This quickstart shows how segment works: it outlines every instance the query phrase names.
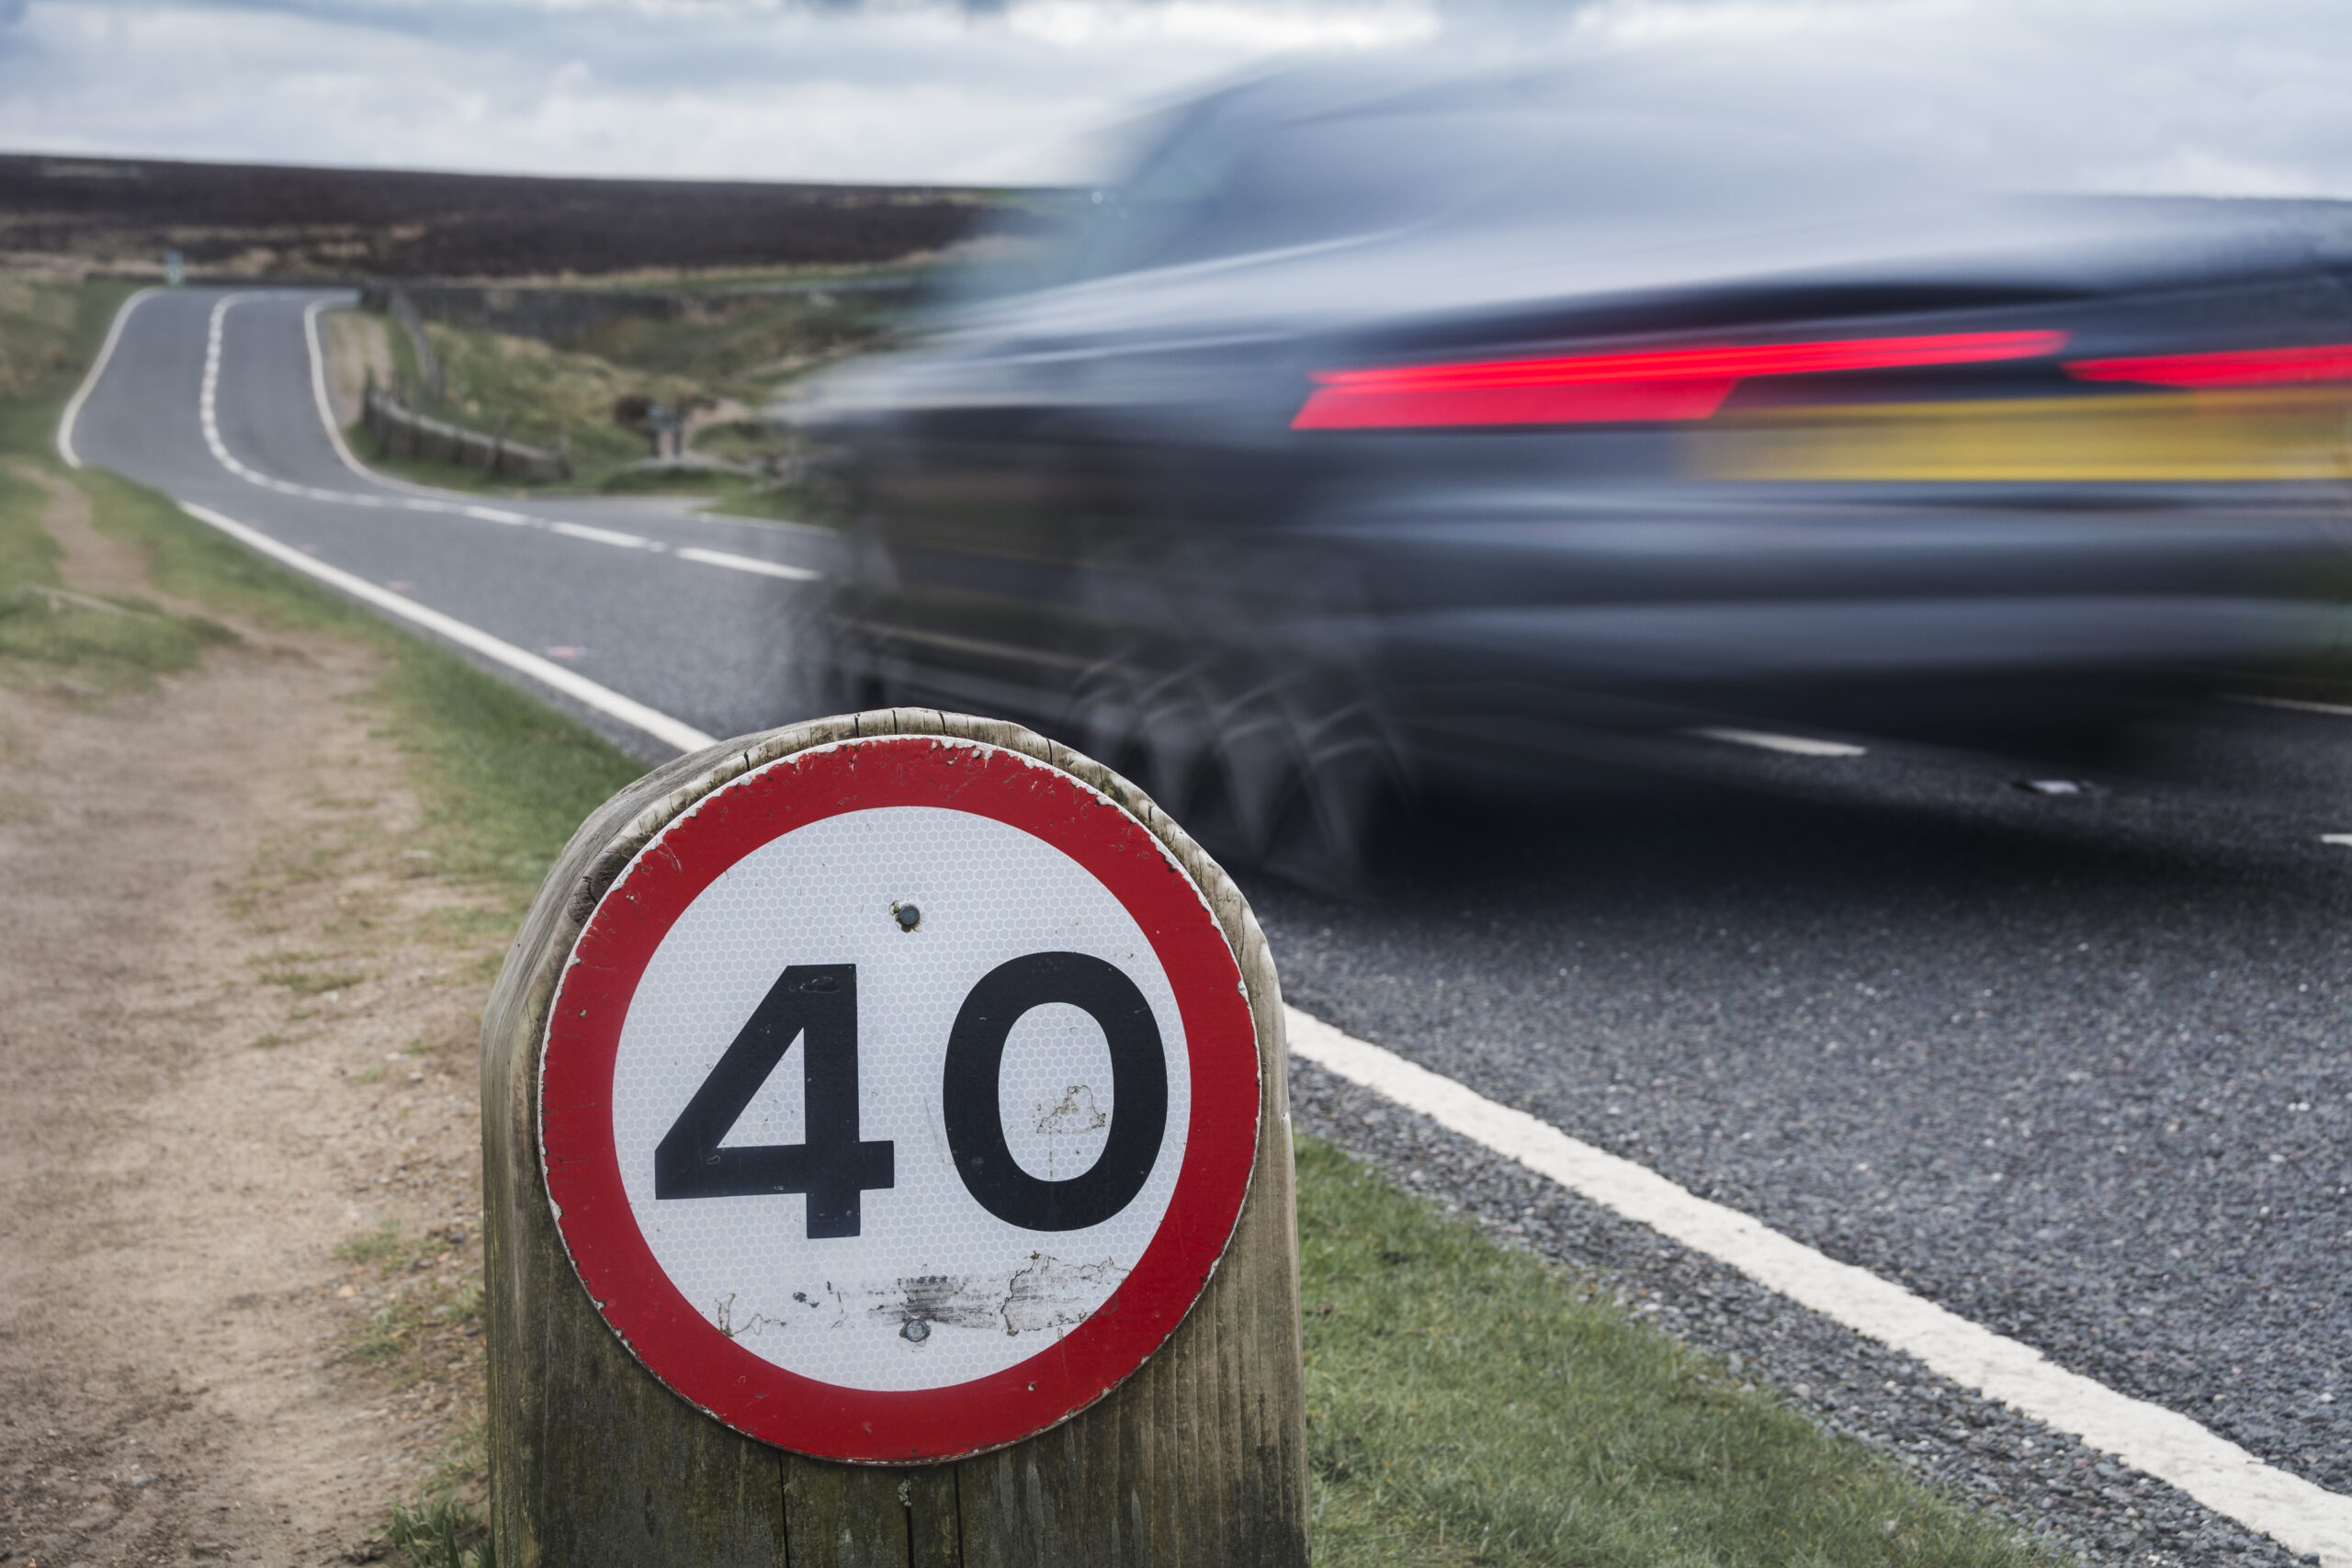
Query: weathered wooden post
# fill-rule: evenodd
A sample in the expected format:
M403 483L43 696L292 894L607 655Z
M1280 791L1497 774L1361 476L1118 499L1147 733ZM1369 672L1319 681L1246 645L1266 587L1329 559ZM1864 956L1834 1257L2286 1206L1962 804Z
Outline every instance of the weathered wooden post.
M915 709L813 721L731 742L661 768L607 804L572 838L511 951L482 1025L492 1517L502 1568L649 1565L1304 1565L1306 1494L1295 1229L1281 998L1262 935L1232 882L1170 820L1110 770L1014 726Z

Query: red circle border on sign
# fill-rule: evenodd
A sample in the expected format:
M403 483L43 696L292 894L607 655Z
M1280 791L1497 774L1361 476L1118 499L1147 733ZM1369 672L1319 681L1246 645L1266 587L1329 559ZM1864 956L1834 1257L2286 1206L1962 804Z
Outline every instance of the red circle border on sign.
M948 738L899 736L839 741L783 757L713 791L655 835L604 895L575 943L552 1004L539 1069L541 1160L560 1236L592 1302L635 1357L675 1393L745 1436L812 1457L862 1462L936 1462L1001 1447L1052 1427L1109 1393L1162 1345L1204 1291L1237 1226L1257 1151L1261 1090L1254 1020L1235 956L1198 887L1156 837L1128 812L1062 770L1000 747ZM1056 1344L1015 1366L974 1381L925 1391L865 1391L836 1386L781 1369L735 1344L685 1300L651 1254L626 1195L613 1137L611 1090L623 1023L646 965L683 912L729 867L782 834L839 814L894 806L925 806L973 812L1023 829L1069 855L1105 886L1142 927L1169 978L1186 1035L1193 1100L1182 1166L1158 1231L1135 1267L1102 1307Z

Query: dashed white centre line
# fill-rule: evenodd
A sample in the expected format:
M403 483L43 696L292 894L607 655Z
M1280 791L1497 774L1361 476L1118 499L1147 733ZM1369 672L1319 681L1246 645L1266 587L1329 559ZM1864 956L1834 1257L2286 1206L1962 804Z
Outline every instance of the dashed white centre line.
M258 296L232 294L218 300L209 314L198 402L200 431L214 459L231 474L259 488L301 499L368 508L423 512L507 525L537 526L549 533L616 547L667 553L701 564L794 581L812 581L820 575L814 570L698 547L673 551L666 543L637 534L566 521L546 521L512 510L438 496L422 487L390 480L365 468L349 450L334 420L327 391L318 319L323 301L312 301L304 311L303 321L313 399L323 428L338 458L354 473L405 493L356 492L291 482L262 472L243 462L229 448L219 425L218 404L226 317L232 308ZM142 289L120 306L96 359L62 412L55 437L60 457L71 467L82 466L72 438L79 412L105 370L134 307L157 289Z
M625 548L649 548L654 542L642 536L570 522L558 521L548 524L548 531L567 536Z
M1708 727L1689 731L1696 737L1791 755L1818 758L1849 758L1866 755L1867 748L1850 743L1735 728Z
M2326 844L2343 847L2352 848L2352 832L2346 833L2328 833L2321 835L2321 841Z
M725 569L795 581L815 581L821 575L813 570L697 547L683 547L673 552L677 558Z

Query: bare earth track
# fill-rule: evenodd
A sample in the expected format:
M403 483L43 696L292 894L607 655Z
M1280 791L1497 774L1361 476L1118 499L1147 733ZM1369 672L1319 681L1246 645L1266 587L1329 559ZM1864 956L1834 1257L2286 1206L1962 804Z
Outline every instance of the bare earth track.
M478 1404L479 1345L460 1310L479 1269L477 1120L469 1071L480 955L452 942L470 896L442 883L409 842L417 824L400 752L369 730L377 654L345 637L249 633L161 690L102 701L68 686L0 686L0 859L12 912L0 926L0 1562L26 1565L223 1561L311 1564L380 1557L382 1520L449 1444L451 1414ZM137 555L92 531L80 492L52 482L47 519L74 591L153 595ZM390 1220L406 1240L361 1263L349 1245Z

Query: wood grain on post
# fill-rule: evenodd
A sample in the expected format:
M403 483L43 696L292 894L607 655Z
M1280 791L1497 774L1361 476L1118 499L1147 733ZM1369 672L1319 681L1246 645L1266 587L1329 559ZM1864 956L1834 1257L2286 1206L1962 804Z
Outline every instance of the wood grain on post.
M731 741L659 768L605 806L576 833L545 883L505 963L482 1023L492 1518L502 1568L616 1568L652 1564L810 1568L1042 1568L1046 1565L1305 1565L1306 1483L1295 1232L1282 1002L1265 941L1244 899L1220 868L1135 787L1091 760L1011 724L904 708L810 722ZM956 1462L923 1466L848 1465L807 1459L740 1436L669 1391L628 1353L582 1289L558 1233L540 1169L537 1086L548 1006L573 944L603 893L652 835L713 790L783 756L838 739L934 734L987 743L1056 765L1120 803L1165 844L1206 897L1238 960L1257 1028L1261 1089L1259 1144L1248 1199L1217 1273L1166 1344L1118 1389L1078 1416L1027 1440Z

